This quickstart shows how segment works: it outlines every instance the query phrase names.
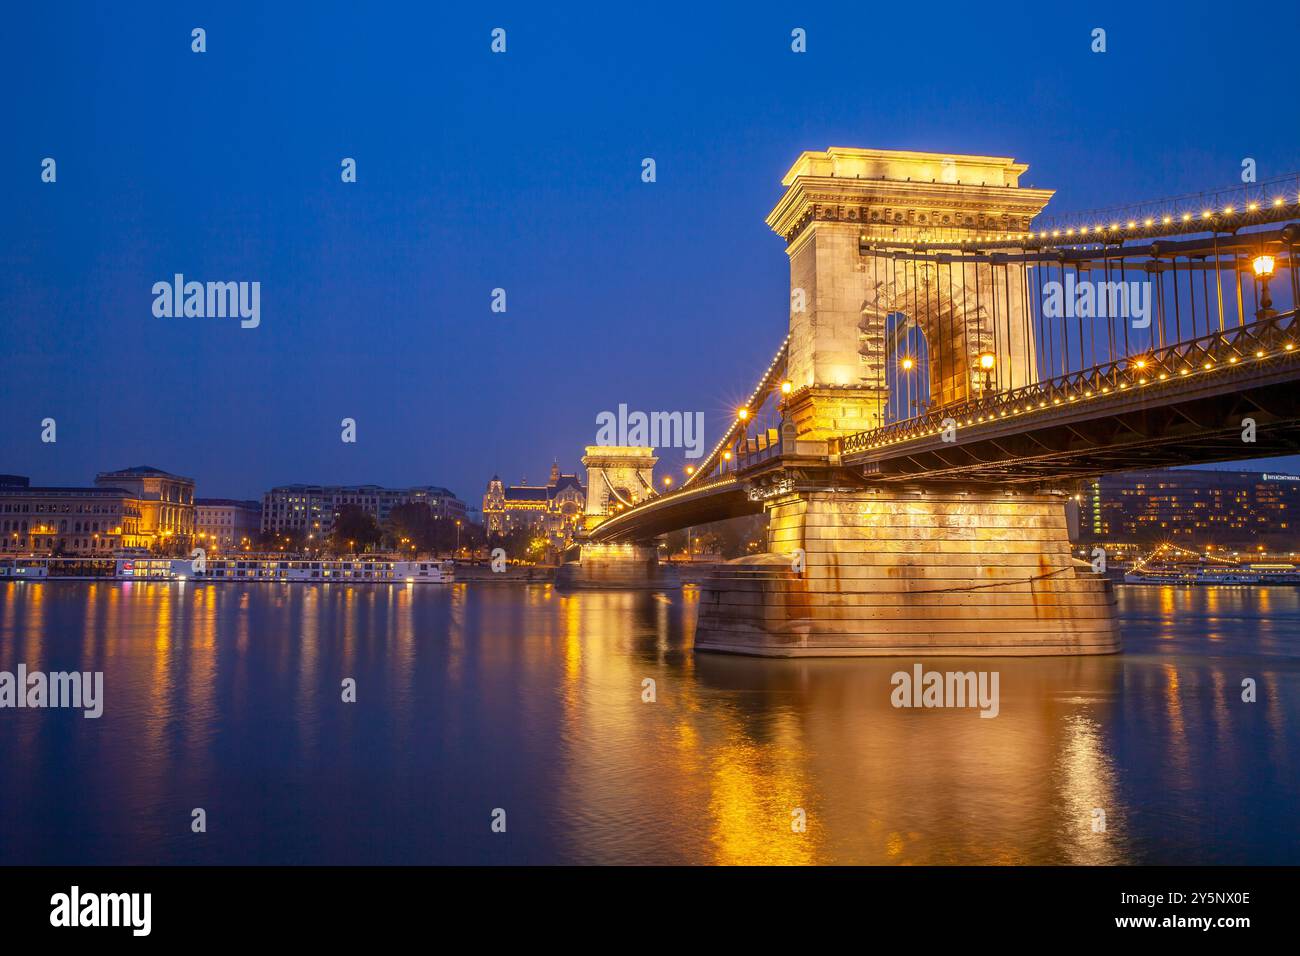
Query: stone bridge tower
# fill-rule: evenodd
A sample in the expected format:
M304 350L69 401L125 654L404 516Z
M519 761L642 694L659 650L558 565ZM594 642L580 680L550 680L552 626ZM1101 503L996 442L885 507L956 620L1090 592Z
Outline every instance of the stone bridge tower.
M787 243L791 289L788 376L796 389L788 408L801 438L820 440L866 430L882 423L887 396L886 316L896 313L915 323L927 340L931 405L946 404L967 398L984 383L976 370L981 351L996 353L993 387L1001 391L1035 381L1035 344L1028 339L1028 323L1007 320L1022 313L1026 291L1024 267L955 262L926 265L882 253L881 245L902 251L925 242L1010 238L1023 234L1054 193L1050 190L1020 188L1019 179L1028 167L1010 158L832 147L825 151L804 151L783 179L786 192L766 221Z
M802 154L783 180L786 192L766 221L786 242L792 283L787 375L793 387L783 411L796 428L799 449L821 447L830 467L822 478L801 468L789 486L763 498L768 518L768 552L727 562L701 587L695 649L779 656L1004 656L1113 653L1120 648L1111 584L1072 555L1063 489L1048 486L1012 488L937 480L873 484L870 474L834 473L839 460L828 440L877 427L889 403L889 316L919 328L926 343L928 393L920 397L932 407L962 401L989 387L1002 392L1036 381L1036 346L1023 319L1028 290L1024 265L963 253L961 239L1003 243L998 252L1012 252L1052 192L1019 187L1026 166L1008 158L836 148ZM942 254L913 255L931 243L957 243ZM988 379L978 360L991 355Z
M675 570L659 564L656 544L652 542L605 544L583 541L577 551L576 560L569 560L558 569L555 583L560 589L580 588L659 589L679 585ZM658 460L652 447L639 446L596 445L586 447L582 463L587 471L587 495L585 529L590 530L621 509L643 501L654 494L654 467Z
M582 464L587 470L587 497L586 512L589 528L622 507L631 506L654 494L654 467L658 460L653 448L644 446L597 446L586 446Z

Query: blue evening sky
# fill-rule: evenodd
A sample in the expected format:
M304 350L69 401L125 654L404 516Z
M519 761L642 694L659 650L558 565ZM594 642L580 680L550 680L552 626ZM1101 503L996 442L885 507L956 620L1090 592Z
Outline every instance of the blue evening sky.
M708 445L785 335L788 275L782 243L762 222L781 192L779 179L802 150L838 145L1011 155L1031 165L1025 183L1059 190L1049 212L1086 209L1235 184L1243 157L1255 157L1262 180L1300 168L1300 131L1288 78L1300 14L1294 5L1233 9L1211 3L1001 5L992 16L962 5L749 3L729 5L648 3L599 5L123 3L10 5L0 31L3 144L0 154L0 468L46 484L88 484L97 471L147 463L196 478L200 496L254 497L278 482L445 484L475 505L489 476L542 478L555 457L572 472L602 409L705 411ZM151 286L180 272L193 279L261 282L261 327L245 331L235 320L153 317ZM358 420L358 444L340 442L341 418ZM340 182L341 158L357 158L358 183ZM507 54L489 52L492 28L507 29ZM790 52L792 28L807 29L808 53ZM1108 53L1090 52L1092 28L1107 29ZM190 30L207 29L207 53L192 54ZM57 159L57 183L40 182L42 158ZM642 157L656 159L658 182L640 182ZM507 313L489 310L493 287L507 289ZM57 443L39 441L43 418L57 419Z

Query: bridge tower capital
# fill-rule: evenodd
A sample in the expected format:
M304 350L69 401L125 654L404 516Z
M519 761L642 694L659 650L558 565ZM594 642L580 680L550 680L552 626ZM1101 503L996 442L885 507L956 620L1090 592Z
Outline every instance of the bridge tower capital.
M618 510L631 507L656 493L654 486L654 468L658 460L651 446L594 445L586 447L582 463L587 472L586 528L590 529Z
M1024 272L1019 270L1005 290L994 291L990 266L930 269L899 264L885 249L907 250L925 243L1015 237L1027 232L1053 191L1020 187L1020 178L1028 167L1013 158L835 147L801 154L782 181L786 191L765 221L787 243L791 286L788 376L797 393L788 408L801 438L823 440L882 425L889 399L887 364L888 315L902 315L920 329L927 341L929 402L945 404L967 398L972 388L971 361L997 339L999 388L1032 380L1032 346L1019 331L1001 338L994 336L994 297L1001 294L1003 311L1023 294ZM951 320L961 310L963 322Z

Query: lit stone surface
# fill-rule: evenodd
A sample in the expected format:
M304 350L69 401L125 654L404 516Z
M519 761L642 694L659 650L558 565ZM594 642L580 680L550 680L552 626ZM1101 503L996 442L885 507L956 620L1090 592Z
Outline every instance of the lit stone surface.
M931 405L964 401L983 385L976 358L987 349L997 357L989 384L1000 391L1036 381L1035 344L1022 324L1006 321L1024 308L1027 273L1023 267L1002 267L995 271L990 264L956 263L918 266L913 260L874 252L863 254L859 243L883 244L898 252L918 244L1022 235L1053 192L1019 187L1019 177L1028 167L1009 158L841 148L803 153L783 180L786 192L766 221L787 242L792 296L788 377L798 391L790 407L801 437L819 440L880 426L888 396L885 361L886 316L905 315L920 328L928 344Z
M675 568L659 564L656 545L628 544L606 544L587 542L581 545L581 555L579 561L566 563L557 571L556 586L561 588L584 589L657 589L678 587L679 583Z
M655 544L599 543L584 541L580 547L578 560L565 563L557 570L556 587L575 589L655 589L678 587L679 582L675 569L659 564ZM653 448L642 446L595 445L586 447L582 462L587 471L588 497L586 511L587 527L594 527L622 508L632 506L655 494L653 469L657 461Z
M1051 494L960 493L883 489L878 492L808 492L781 498L769 507L769 554L731 562L702 588L695 649L778 656L959 655L1034 655L1114 653L1120 649L1112 586L1070 557L1064 499ZM795 548L807 553L803 574L791 570Z
M652 447L640 446L595 445L586 447L582 463L587 471L587 496L586 513L590 528L621 507L630 507L655 494L654 481L654 467L658 460Z

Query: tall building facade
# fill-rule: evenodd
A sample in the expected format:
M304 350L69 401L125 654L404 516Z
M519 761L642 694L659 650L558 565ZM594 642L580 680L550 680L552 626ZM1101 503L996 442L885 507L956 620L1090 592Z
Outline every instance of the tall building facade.
M1080 535L1083 540L1143 545L1166 541L1200 549L1208 546L1239 549L1300 550L1300 475L1204 469L1171 469L1167 470L1124 472L1087 481L1080 503Z
M328 536L332 531L335 516L344 505L356 505L372 515L381 524L387 520L394 508L405 504L418 503L427 505L434 517L443 520L466 522L466 505L448 489L436 486L421 486L399 489L384 488L376 485L336 486L293 484L273 488L264 494L261 509L261 532L266 533L286 533L297 532L318 538Z
M261 527L261 503L257 501L208 498L198 498L195 503L197 546L221 552L252 548L256 543Z
M189 548L193 541L195 516L194 511L195 483L193 479L175 475L150 466L136 466L118 471L99 473L95 480L96 487L124 489L140 502L140 531L169 550L183 551Z
M585 486L576 474L562 474L556 461L552 466L548 482L544 485L505 485L497 475L489 481L482 505L485 530L490 534L503 534L516 529L527 528L547 535L561 542L571 539L582 523L587 492Z
M7 476L0 483L0 552L21 553L109 556L118 548L148 548L157 541L156 536L143 530L144 503L131 490L109 487L53 487L33 486L22 476Z

